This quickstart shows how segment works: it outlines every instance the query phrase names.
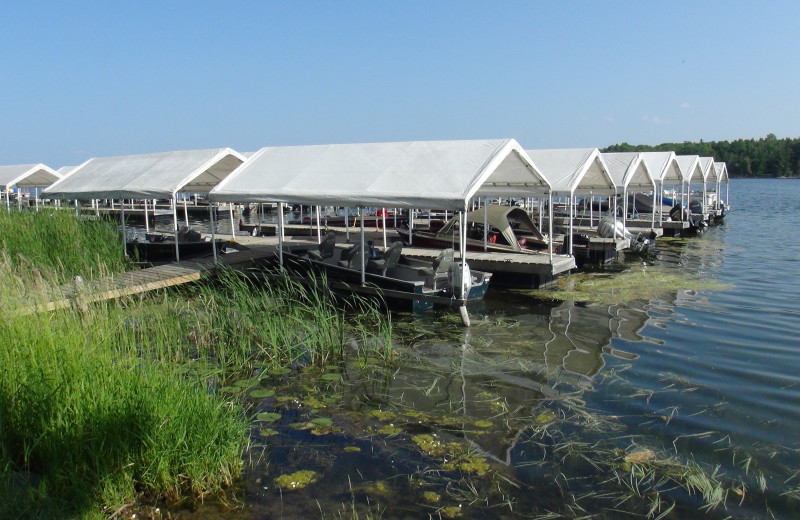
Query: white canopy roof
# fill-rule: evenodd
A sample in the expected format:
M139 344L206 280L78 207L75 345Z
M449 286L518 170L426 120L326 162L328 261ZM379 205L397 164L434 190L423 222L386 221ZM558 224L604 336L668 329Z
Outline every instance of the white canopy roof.
M557 149L527 150L528 154L549 182L554 193L572 194L615 194L616 186L597 148L584 148L582 149Z
M716 185L717 179L717 174L715 165L713 157L700 157L699 160L702 173L703 182L714 182Z
M473 196L509 195L520 196L547 193L550 187L520 145L513 139L497 140L431 141L266 147L257 152L208 194L210 199L243 202L290 202L315 205L339 204L352 206L417 207L464 210Z
M635 152L627 152L625 153L602 153L601 155L608 169L609 173L617 186L629 190L644 190L651 191L655 189L655 182L647 165L644 161L641 153Z
M73 165L71 166L63 166L57 170L57 171L61 177L65 177L67 176L79 166Z
M676 156L676 159L680 168L684 183L691 184L692 180L697 180L698 178L702 178L703 174L698 155L689 155L685 156Z
M76 168L67 176L43 192L53 197L85 200L107 198L172 198L176 192L206 193L228 175L245 160L240 154L229 148L203 150L177 151L151 154L122 156L91 159Z
M716 162L714 163L717 173L717 177L719 182L728 181L728 176L726 162Z
M4 166L0 166L0 186L4 190L14 187L44 187L49 186L62 177L53 169L43 164L35 164Z
M665 152L642 152L643 159L657 184L682 183L683 177L675 154L672 150Z

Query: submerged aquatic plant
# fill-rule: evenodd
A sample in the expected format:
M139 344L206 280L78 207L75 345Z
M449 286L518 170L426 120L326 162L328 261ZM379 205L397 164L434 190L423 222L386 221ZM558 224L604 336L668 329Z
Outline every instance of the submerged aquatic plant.
M673 271L655 266L634 267L620 273L584 272L559 277L556 287L546 289L522 291L514 291L535 297L539 299L609 304L616 304L638 299L653 299L680 290L725 290L730 286L686 274L678 274Z

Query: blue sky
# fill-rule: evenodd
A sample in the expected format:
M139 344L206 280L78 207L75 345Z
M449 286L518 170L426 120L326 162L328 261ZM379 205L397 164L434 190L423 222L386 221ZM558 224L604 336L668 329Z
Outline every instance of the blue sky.
M800 3L796 1L631 1L476 2L470 1L290 1L42 2L3 2L0 8L0 164L44 163L54 167L78 164L92 157L229 146L244 153L265 146L334 143L512 137L528 148L601 147L620 142L655 144L671 141L718 140L767 136L800 137Z

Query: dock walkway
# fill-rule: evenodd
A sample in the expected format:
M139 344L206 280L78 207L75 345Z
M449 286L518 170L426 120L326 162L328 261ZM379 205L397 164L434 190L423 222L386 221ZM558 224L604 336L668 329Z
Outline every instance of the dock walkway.
M50 296L47 302L36 304L26 309L23 313L50 311L67 308L73 305L85 306L91 303L124 297L197 281L203 278L213 275L217 268L210 257L204 257L197 259L171 263L105 276L90 280L84 280L78 277L72 282L60 286ZM252 245L234 253L218 255L219 264L242 270L252 266L275 253L275 247Z

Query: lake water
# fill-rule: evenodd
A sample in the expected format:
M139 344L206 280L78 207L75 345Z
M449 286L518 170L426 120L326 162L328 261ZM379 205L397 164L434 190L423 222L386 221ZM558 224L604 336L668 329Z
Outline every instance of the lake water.
M586 301L551 301L526 291L490 291L485 301L472 308L473 327L465 330L451 313L394 318L397 359L389 366L353 362L341 368L341 380L303 371L273 377L274 397L253 402L256 411L277 413L277 419L255 424L244 484L233 493L242 507L225 516L251 518L799 518L800 510L800 235L796 221L800 182L787 180L734 180L731 187L733 209L723 222L695 238L659 242L656 254L623 260L603 270L572 278L575 283L593 284ZM305 488L298 473L296 485L278 486L275 479L302 470L314 471L316 480ZM220 514L201 508L199 514Z

